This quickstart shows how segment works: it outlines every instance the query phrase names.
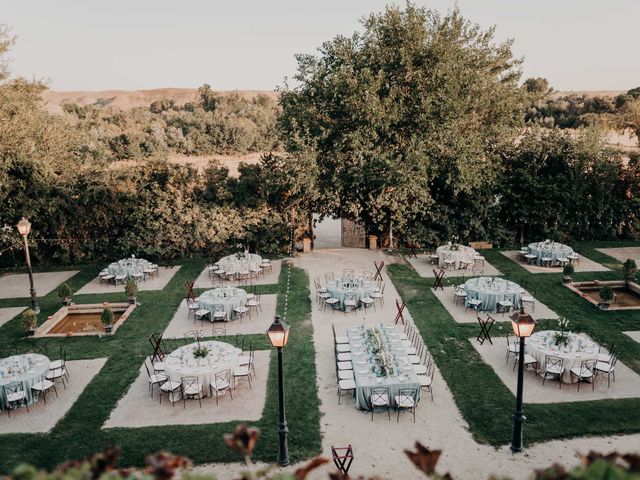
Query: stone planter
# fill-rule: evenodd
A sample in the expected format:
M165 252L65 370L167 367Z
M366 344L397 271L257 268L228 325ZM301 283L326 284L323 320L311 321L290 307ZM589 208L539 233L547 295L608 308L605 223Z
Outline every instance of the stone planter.
M71 297L66 297L62 299L61 300L63 306L67 306L71 304L72 300Z
M377 249L377 236L373 235L369 235L371 236L368 236L369 244L369 248L370 250L374 250Z
M106 325L105 324L104 329L106 333L111 333L112 331L112 327L113 329L112 325Z
M603 310L608 310L611 303L612 302L607 301L603 301L599 303L599 307Z
M567 283L567 284L572 282L572 277L568 275L564 275L566 276L563 276L563 283Z
M136 304L137 298L138 297L129 297L129 304L134 305Z
M302 249L303 253L307 253L311 252L311 239L309 238L303 238L302 243Z

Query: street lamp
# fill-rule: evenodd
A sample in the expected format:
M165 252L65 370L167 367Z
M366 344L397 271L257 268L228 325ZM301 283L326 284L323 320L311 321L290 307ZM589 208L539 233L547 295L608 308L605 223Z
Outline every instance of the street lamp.
M25 257L28 270L30 285L31 304L31 308L37 315L40 311L34 284L33 274L31 265L29 249L27 237L31 229L31 224L24 216L18 223L17 226L18 231L23 238L24 244Z
M513 417L514 421L513 433L511 447L512 452L521 452L523 449L523 425L526 418L523 413L523 380L524 368L525 346L525 338L531 336L536 324L535 320L525 312L523 307L520 311L516 311L511 317L512 326L515 334L520 339L518 354L517 400L516 401L516 406Z
M277 348L278 354L278 377L279 399L279 413L278 432L279 436L278 465L285 466L290 463L288 451L287 440L288 429L285 414L285 401L284 394L283 371L282 348L287 345L289 330L288 325L283 321L281 321L279 316L275 316L274 321L266 332L272 345Z

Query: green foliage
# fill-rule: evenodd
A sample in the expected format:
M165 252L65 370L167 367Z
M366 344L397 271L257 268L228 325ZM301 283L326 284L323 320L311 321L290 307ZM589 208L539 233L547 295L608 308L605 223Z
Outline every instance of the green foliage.
M512 232L518 232L526 239L533 240L543 238L580 239L632 237L638 234L638 213L629 208L638 198L637 187L632 186L639 173L637 166L624 164L616 153L608 148L602 137L593 131L587 130L575 135L555 130L539 129L530 129L522 137L518 143L502 149L503 170L498 204L502 226Z
M27 331L35 329L37 326L37 314L30 308L26 309L21 315L22 323L25 330Z
M59 287L57 293L59 298L64 299L70 297L72 293L71 289L67 283L62 283Z
M606 285L601 288L599 293L601 300L605 302L609 302L613 300L614 298L614 292L613 290L610 286Z
M305 155L316 161L311 173L317 176L318 199L316 203L320 212L348 218L361 218L372 234L387 231L392 221L397 230L433 230L443 237L456 230L480 235L484 229L481 220L492 205L491 185L497 173L494 150L501 142L513 140L513 127L520 126L524 97L518 85L519 61L511 55L510 42L494 44L493 29L483 31L463 18L457 9L445 16L409 4L406 8L388 7L384 13L371 15L363 21L364 30L348 38L338 37L322 45L319 56L299 55L296 79L300 86L280 93L283 110L281 126L292 165Z
M575 270L573 264L569 263L563 267L563 273L565 276L569 276L573 274Z
M625 279L632 279L634 278L637 271L637 265L634 259L633 259L628 258L623 264L623 268L624 274Z
M107 162L115 160L131 160L166 159L170 153L193 155L218 154L240 154L270 150L277 147L276 119L279 112L276 100L265 95L243 96L236 94L221 95L213 91L210 86L206 84L199 88L199 100L196 104L178 105L167 99L153 102L149 107L137 107L126 110L108 106L95 105L81 106L70 104L63 105L63 111L74 120L75 130L81 139L81 148L90 153L95 159Z
M114 318L114 314L112 310L109 308L104 308L101 314L101 321L105 327L110 326L112 323Z
M125 293L131 298L135 298L138 293L138 287L135 280L133 278L129 278L126 283L125 288Z

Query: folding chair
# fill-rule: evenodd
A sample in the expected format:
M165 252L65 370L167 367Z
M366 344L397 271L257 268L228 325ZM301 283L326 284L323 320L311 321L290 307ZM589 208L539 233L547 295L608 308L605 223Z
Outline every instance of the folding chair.
M400 303L396 298L396 304L397 312L394 323L397 325L400 321L404 326L405 322L403 315L403 312L406 306L406 304L404 300Z
M491 344L493 344L490 335L490 331L492 327L495 322L494 318L488 315L485 320L481 319L479 315L477 317L478 324L480 325L480 332L477 337L477 341L482 345L486 339Z
M444 291L443 282L442 284L445 274L445 270L441 268L438 272L434 269L433 268L433 272L435 279L432 289L435 291L439 288Z
M416 258L417 260L417 256L416 249L418 248L417 245L411 242L407 242L407 247L409 250L409 252L407 258Z
M348 472L353 461L354 457L352 446L348 444L348 447L331 447L333 461L336 466L341 473L348 478Z
M153 354L152 352L151 359L152 363L156 363L158 361L162 361L165 355L162 349L162 338L163 334L153 333L149 335L148 339L151 344L153 349Z
M376 280L382 280L382 276L381 272L383 267L384 267L384 261L381 261L379 265L378 264L374 259L374 264L376 271L376 272L373 279Z

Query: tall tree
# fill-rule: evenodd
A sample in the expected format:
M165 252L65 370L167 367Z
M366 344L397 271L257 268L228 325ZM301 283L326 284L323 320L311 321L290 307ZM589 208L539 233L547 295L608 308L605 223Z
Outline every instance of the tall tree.
M361 21L365 30L349 37L339 36L323 44L318 55L299 55L296 88L285 88L281 97L283 112L281 120L284 142L293 162L302 153L316 159L319 204L324 212L344 217L363 220L369 230L378 233L388 230L391 224L408 234L419 229L437 229L443 236L464 227L470 235L483 233L483 223L493 202L490 187L497 172L496 147L512 138L513 127L521 124L524 92L518 85L520 60L513 58L510 42L494 43L494 28L485 30L465 20L457 9L445 15L408 4L405 8L389 7L381 14L373 14Z

